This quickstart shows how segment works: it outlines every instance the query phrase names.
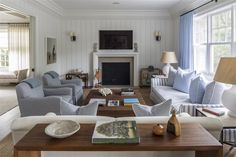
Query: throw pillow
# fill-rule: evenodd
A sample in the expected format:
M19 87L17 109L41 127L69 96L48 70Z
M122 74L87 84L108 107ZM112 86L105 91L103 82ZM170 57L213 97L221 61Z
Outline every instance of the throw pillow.
M191 81L195 76L195 71L190 72L186 72L180 68L178 68L175 79L174 80L173 88L177 90L181 91L185 93L189 93L189 89Z
M98 103L97 101L91 103L86 105L87 106L76 106L67 102L63 100L61 100L60 107L60 111L61 115L92 115L96 116L97 115Z
M167 86L169 86L173 87L174 81L177 71L177 70L172 67L170 67L168 76L167 81Z
M132 107L134 112L137 117L146 116L169 116L170 112L170 108L172 103L172 100L170 99L168 100L163 102L159 104L153 105L155 106L150 106L138 104L133 104Z
M197 103L201 104L203 99L204 93L205 93L206 83L205 79L201 76L197 76L196 78L192 79L191 83L190 84L189 94L190 100L193 103Z
M77 115L92 115L96 116L97 115L98 103L96 100L95 102L93 102L89 104L88 104L85 106L80 106L77 111L77 113L76 111Z
M202 104L220 104L221 102L221 98L225 88L224 85L215 81L214 81L210 83L206 86L206 87L204 96L202 102Z

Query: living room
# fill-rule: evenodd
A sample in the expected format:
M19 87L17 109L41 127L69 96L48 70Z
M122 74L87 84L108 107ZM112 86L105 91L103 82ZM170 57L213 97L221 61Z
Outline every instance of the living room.
M0 0L0 46L1 51L0 78L0 95L1 100L0 121L2 125L0 132L0 156L8 157L17 156L75 156L79 155L94 156L109 156L113 150L114 155L139 156L157 155L164 156L236 156L235 143L236 125L235 121L234 96L233 88L236 81L234 69L235 60L236 18L236 0L129 0L98 0L37 0ZM137 123L137 127L140 134L138 144L133 145L93 144L89 134L89 141L83 141L86 132L93 134L95 123L97 127L99 121L124 121ZM80 126L74 134L64 139L66 142L55 142L61 139L55 139L48 132L44 133L44 128L60 124L53 123L59 121L67 123L69 119L71 123L62 125L61 127L72 125ZM176 116L179 123L175 129L176 139L169 132L167 123ZM54 144L47 143L45 148L43 139L52 140ZM41 130L42 137L34 137L29 135L39 135L37 130ZM81 143L73 143L73 138L80 139ZM191 136L202 136L202 140L194 137L189 140ZM38 138L38 145L30 141ZM179 125L182 132L177 132ZM168 138L175 139L172 143ZM46 126L40 123L51 124Z

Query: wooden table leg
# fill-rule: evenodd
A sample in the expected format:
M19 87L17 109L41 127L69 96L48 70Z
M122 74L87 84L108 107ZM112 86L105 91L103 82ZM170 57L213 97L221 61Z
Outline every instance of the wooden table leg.
M14 157L41 157L41 152L39 151L21 151L14 149Z
M223 157L223 146L222 149L216 150L201 151L196 151L195 153L195 157Z

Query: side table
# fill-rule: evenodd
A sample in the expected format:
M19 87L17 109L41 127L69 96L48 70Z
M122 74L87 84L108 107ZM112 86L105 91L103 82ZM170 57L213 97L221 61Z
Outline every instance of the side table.
M88 73L78 73L74 72L76 73L67 73L65 77L67 81L68 80L69 80L73 78L73 77L77 77L81 79L85 84L86 89L88 86Z
M213 114L203 111L203 108L196 108L196 113L197 115L200 114L206 117L209 117L218 119L222 122L223 126L223 128L221 132L220 138L220 142L223 144L224 143L230 145L231 145L230 149L226 152L224 156L227 157L233 148L236 147L236 134L232 134L234 135L233 138L233 142L230 140L228 141L224 139L224 131L227 131L228 129L229 133L232 129L234 133L235 131L236 133L236 118L232 117L229 116L228 113L229 110L228 109L224 107L219 107L226 112L225 113L225 114L221 116L217 116ZM229 134L231 134L230 132Z
M148 68L142 68L140 72L140 87L150 87L151 83L151 82L152 75L162 75L162 70L158 68L153 69L153 71L149 71Z

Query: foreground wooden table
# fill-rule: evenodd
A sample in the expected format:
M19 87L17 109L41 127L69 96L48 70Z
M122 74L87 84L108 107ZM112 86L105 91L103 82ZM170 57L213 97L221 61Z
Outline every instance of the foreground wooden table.
M118 100L120 101L120 105L118 106L99 106L97 115L102 116L119 117L126 117L135 116L132 107L125 107L123 102L124 98L138 98L138 99L140 103L145 105L146 104L143 98L141 93L140 93L139 89L134 89L135 95L129 96L122 96L120 93L122 92L118 89L112 89L113 93L112 95L104 96L103 96L99 93L97 89L95 89L90 91L84 102L84 105L88 104L91 98L99 98L106 99L107 104L109 100Z
M48 136L44 133L44 129L48 124L38 124L17 143L14 147L14 157L41 157L41 151L195 151L196 157L223 157L223 146L209 133L200 125L196 124L182 124L182 134L179 138L167 133L163 136L156 136L152 134L152 128L154 124L138 124L137 127L138 127L141 140L140 144L121 144L117 145L113 144L103 144L95 145L91 143L91 139L95 124L81 124L81 129L75 134L65 139L54 139Z

